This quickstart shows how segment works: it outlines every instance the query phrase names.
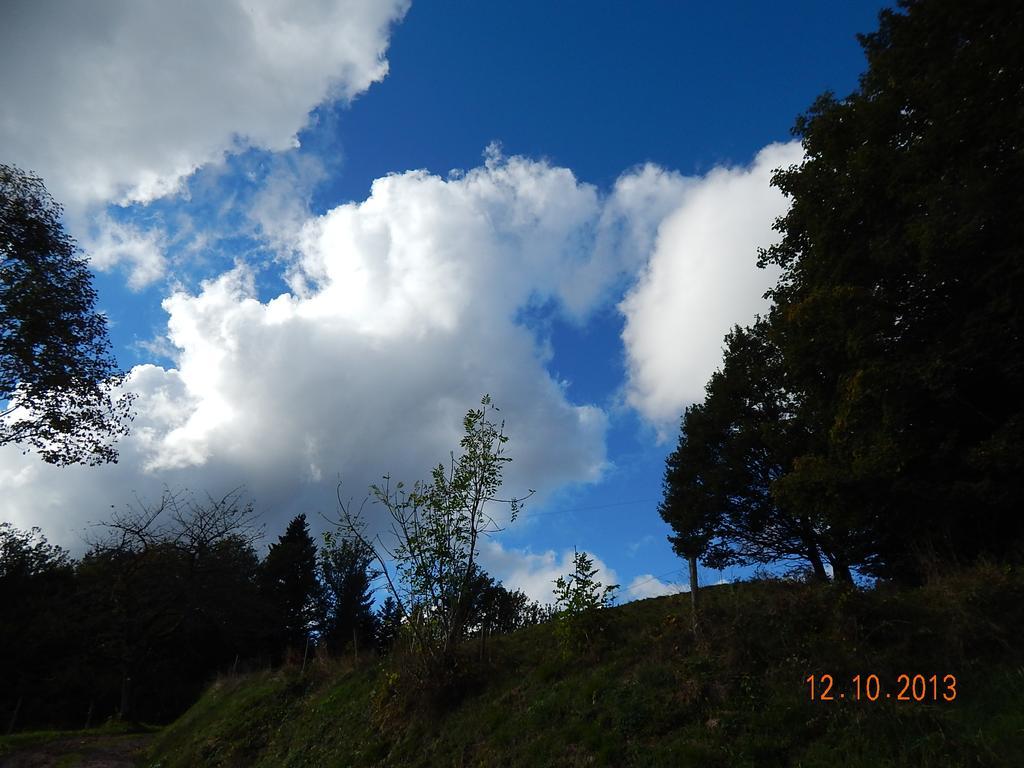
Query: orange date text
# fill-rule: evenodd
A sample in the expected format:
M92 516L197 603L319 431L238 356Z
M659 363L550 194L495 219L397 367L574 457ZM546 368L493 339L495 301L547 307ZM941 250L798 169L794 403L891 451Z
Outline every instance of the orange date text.
M839 700L866 701L886 700L924 702L954 701L958 695L956 675L951 674L940 675L908 674L898 674L894 684L886 684L877 674L855 675L847 679L839 680L832 675L827 673L818 675L811 674L803 681L807 684L810 701L835 701Z

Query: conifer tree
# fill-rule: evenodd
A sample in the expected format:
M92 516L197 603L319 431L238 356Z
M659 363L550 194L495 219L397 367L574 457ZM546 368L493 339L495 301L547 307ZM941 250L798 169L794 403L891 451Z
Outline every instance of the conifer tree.
M317 626L322 598L321 587L318 577L318 554L315 542L310 534L305 514L300 514L291 520L285 532L270 548L260 567L259 578L260 588L272 614L274 633L284 647L298 648L305 644L312 630Z
M324 534L324 544L320 553L320 568L323 581L324 615L322 626L323 637L334 651L339 651L349 645L354 645L356 649L369 648L374 644L377 632L377 618L373 610L373 581L380 573L372 568L373 554L353 538L339 538L328 532Z

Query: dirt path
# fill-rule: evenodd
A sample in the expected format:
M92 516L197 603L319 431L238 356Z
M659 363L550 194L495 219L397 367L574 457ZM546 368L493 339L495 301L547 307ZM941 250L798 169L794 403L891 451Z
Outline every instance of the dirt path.
M7 755L0 758L0 768L134 768L154 734L129 734L125 735L99 736L94 735L60 739L49 743L31 746Z

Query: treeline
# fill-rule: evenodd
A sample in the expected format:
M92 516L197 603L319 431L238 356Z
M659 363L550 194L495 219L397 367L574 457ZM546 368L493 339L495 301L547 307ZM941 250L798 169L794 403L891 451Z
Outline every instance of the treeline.
M389 652L400 639L404 619L390 595L374 606L373 592L378 574L367 551L353 538L327 535L318 546L303 515L296 516L260 560L255 546L261 534L252 505L244 502L240 493L200 500L188 494L166 492L156 505L137 504L113 515L79 560L49 542L38 528L23 532L8 523L0 523L0 728L96 725L111 717L161 723L179 715L217 674L248 671L288 663L311 663L319 656L355 658ZM551 613L519 591L509 591L475 565L467 587L465 635L504 633L547 619Z
M907 583L919 583L932 572L984 559L1020 561L1024 539L1024 182L1024 14L1015 3L903 0L898 11L882 11L878 32L860 37L869 64L856 91L842 100L825 93L795 125L806 155L801 164L777 171L772 183L790 198L791 208L776 224L780 242L760 254L759 264L781 268L768 314L726 336L724 363L707 384L705 400L685 409L678 447L667 461L661 514L676 532L671 539L679 555L708 565L789 563L820 579L850 580L855 573Z

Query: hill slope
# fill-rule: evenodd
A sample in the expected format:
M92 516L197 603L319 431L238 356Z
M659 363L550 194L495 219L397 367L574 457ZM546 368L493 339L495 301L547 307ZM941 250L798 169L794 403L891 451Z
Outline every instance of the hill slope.
M218 681L191 710L158 737L149 766L572 766L969 765L1024 766L1024 594L1024 574L990 566L916 590L849 592L834 588L786 582L753 582L706 589L699 641L691 633L687 595L636 602L604 612L605 628L588 649L564 654L551 624L480 643L468 642L459 694L446 700L404 689L399 660L318 663L302 677L296 668ZM898 701L898 674L938 674L937 702L929 682L924 701ZM853 677L878 674L882 690L877 701L854 701ZM834 674L833 701L809 700L808 674ZM942 677L956 675L956 699L944 702Z

